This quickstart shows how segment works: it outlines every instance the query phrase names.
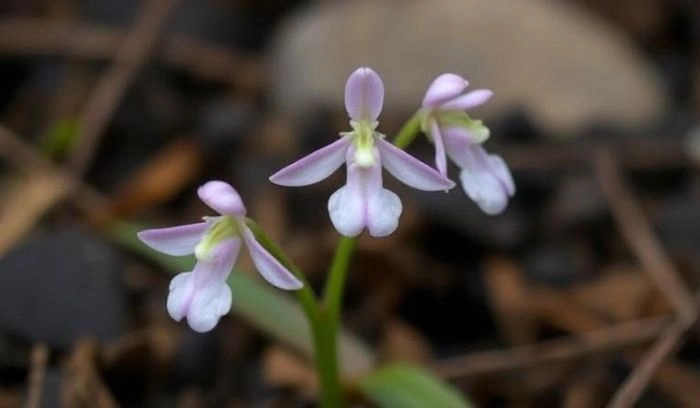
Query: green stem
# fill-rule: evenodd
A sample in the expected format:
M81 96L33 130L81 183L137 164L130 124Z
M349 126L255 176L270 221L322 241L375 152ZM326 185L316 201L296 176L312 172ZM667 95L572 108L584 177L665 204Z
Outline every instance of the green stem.
M394 145L402 149L404 149L410 145L415 139L418 134L420 133L421 127L422 112L419 110L403 125L396 136L393 141Z
M343 406L342 390L338 357L338 335L340 324L340 315L345 283L350 261L358 240L354 238L342 237L337 245L329 271L328 279L325 286L323 304L319 311L318 327L316 341L316 361L321 383L322 396L322 406L326 408L335 408Z

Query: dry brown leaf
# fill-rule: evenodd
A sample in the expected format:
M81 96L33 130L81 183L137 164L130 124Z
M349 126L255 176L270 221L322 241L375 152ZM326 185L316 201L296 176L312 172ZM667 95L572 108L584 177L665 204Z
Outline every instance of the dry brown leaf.
M649 279L647 274L635 267L615 266L604 271L599 279L578 285L571 293L574 299L594 311L617 320L630 320L636 318L643 317L644 313L654 298L659 298L660 294L653 283ZM671 312L668 308L665 312Z
M277 345L271 345L265 351L263 355L263 375L267 382L274 386L283 387L291 387L299 390L303 393L310 396L318 395L319 387L319 383L313 367L304 359L293 353L287 349Z
M397 319L393 319L386 323L384 330L384 335L380 347L380 356L382 360L391 361L405 361L417 363L418 365L429 364L432 360L432 353L430 345L427 339L421 334L405 322Z
M2 228L0 235L0 257L4 256L12 247L28 234L36 223L48 210L65 197L72 188L65 178L48 170L38 169L14 179L3 189L4 193L0 200L0 224Z
M532 296L519 266L513 261L503 258L492 258L485 263L485 281L495 319L502 335L510 344L519 345L531 343L536 339L537 329L537 319L531 304Z
M181 138L174 141L160 151L144 165L130 175L115 191L110 197L110 212L116 216L125 217L170 200L196 179L200 173L202 164L202 158L199 150L193 141L187 138Z

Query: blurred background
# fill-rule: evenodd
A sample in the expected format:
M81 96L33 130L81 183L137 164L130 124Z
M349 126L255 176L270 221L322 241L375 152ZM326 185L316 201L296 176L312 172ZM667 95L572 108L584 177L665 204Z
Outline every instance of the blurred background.
M0 406L249 407L315 407L317 383L307 356L264 327L265 315L234 288L234 312L204 336L168 319L165 307L170 271L127 244L134 231L112 228L115 220L141 226L167 226L193 222L210 211L196 198L196 187L208 179L226 179L242 193L250 213L320 287L337 238L326 212L327 197L344 182L343 171L312 187L285 190L266 181L275 170L348 130L342 94L347 75L360 65L372 66L385 81L386 99L379 130L391 137L417 108L430 81L444 71L464 75L475 88L492 88L496 97L473 113L492 129L486 149L503 156L512 168L518 191L506 213L495 217L483 215L458 187L446 195L409 190L387 175L384 182L403 198L404 212L398 232L383 240L362 236L348 282L343 324L354 341L365 343L367 361L411 361L429 368L467 395L479 407L603 407L632 377L641 395L638 406L697 407L700 400L700 345L694 325L697 313L695 294L700 282L700 8L696 0L179 0L1 0L0 13ZM432 164L432 146L422 137L410 151ZM240 274L253 270L250 260L242 259ZM646 367L652 372L647 382L638 369Z

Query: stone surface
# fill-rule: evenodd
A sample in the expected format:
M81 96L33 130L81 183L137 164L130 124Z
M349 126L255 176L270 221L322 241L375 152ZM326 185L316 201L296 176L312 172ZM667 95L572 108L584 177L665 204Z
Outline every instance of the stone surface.
M43 341L51 346L67 348L80 338L88 336L98 340L113 339L121 333L125 319L124 303L120 275L122 266L119 257L111 247L84 231L72 228L48 232L32 237L0 261L0 326L8 332L34 342Z
M576 5L558 1L530 0L495 0L369 1L362 0L351 2L327 2L305 10L289 21L279 34L271 56L271 79L273 99L286 112L298 112L317 104L326 104L342 109L344 83L349 73L357 66L368 65L374 68L385 80L387 108L413 110L419 104L429 82L440 73L448 71L465 75L475 87L488 87L496 92L495 97L478 111L478 116L492 116L516 108L525 110L549 131L566 134L592 122L614 123L619 126L636 126L657 118L664 106L661 85L644 59L621 33L590 15Z

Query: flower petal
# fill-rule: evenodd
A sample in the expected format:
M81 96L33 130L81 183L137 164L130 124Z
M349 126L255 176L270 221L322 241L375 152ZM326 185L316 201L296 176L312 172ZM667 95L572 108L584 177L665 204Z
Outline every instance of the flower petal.
M381 161L385 168L395 177L404 183L419 190L432 191L448 190L454 187L455 183L446 178L432 168L400 149L382 139L378 139L378 146L381 153Z
M516 189L515 184L510 171L507 165L503 159L499 156L494 154L489 154L488 157L492 170L503 186L510 197L514 196Z
M354 71L349 77L346 83L345 92L345 104L347 112L351 119L356 120L366 120L371 122L376 121L383 107L384 91L384 87L381 79L378 74L368 67L361 67Z
M430 84L423 100L422 105L425 108L434 108L439 106L443 103L456 97L464 91L468 85L468 81L456 74L447 73L439 76Z
M242 216L246 214L246 209L237 191L228 183L221 181L210 181L202 185L198 190L199 198L208 206L221 214Z
M329 199L328 205L328 209L331 221L338 232L342 235L349 237L355 237L361 234L366 225L366 208L362 182L362 172L367 170L360 167L354 162L354 158L356 149L352 146L348 149L347 158L347 180L345 185L333 193ZM379 157L378 153L375 148L372 153L375 159L375 166L380 168L378 161Z
M198 260L193 271L193 282L196 289L208 286L212 282L224 282L230 273L238 257L240 251L241 241L240 237L231 237L223 240L217 244L209 251L207 260Z
M445 147L446 155L460 167L465 167L465 160L470 156L465 151L475 145L471 132L467 129L460 127L441 127L440 130Z
M383 188L382 181L381 166L378 164L368 169L363 169L361 175L364 188L366 207L366 224L370 235L374 237L384 237L390 235L397 229L402 211L402 204L398 196L391 191Z
M303 186L315 183L321 181L329 176L342 165L345 160L346 152L351 140L351 136L345 136L335 142L321 148L278 171L268 179L275 184L286 186Z
M138 238L145 244L157 251L174 256L180 256L192 254L196 245L197 245L206 231L209 227L209 223L204 222L200 223L165 228L144 230L137 234Z
M191 302L187 316L188 325L195 331L202 333L212 330L218 323L221 317L229 313L232 303L232 296L231 289L224 280L223 282L213 282L209 285L198 290Z
M446 177L447 173L446 157L444 141L438 124L435 120L430 120L430 134L433 140L435 148L435 160L437 169L441 176Z
M223 241L213 248L211 254L211 259L207 261L198 261L193 271L179 274L171 282L167 305L168 312L174 320L179 321L186 316L189 326L194 330L200 332L208 331L214 328L221 317L229 312L231 305L231 292L226 281L239 253L241 242L239 238L232 238Z
M288 290L296 290L303 287L303 283L298 279L259 243L250 229L246 227L241 223L243 230L243 238L249 250L252 260L260 274L271 284L281 289Z
M465 193L487 214L494 215L501 213L506 208L509 199L515 191L515 187L511 175L502 159L497 156L490 156L479 145L475 145L471 148L467 149L465 161L467 165L463 167L460 176Z
M479 89L467 93L463 95L448 101L440 106L440 109L445 110L467 110L483 104L489 100L493 95L493 91L486 89Z
M174 320L179 322L185 317L194 292L191 280L192 272L185 272L177 275L171 280L169 288L170 291L167 300L167 309L169 314Z

